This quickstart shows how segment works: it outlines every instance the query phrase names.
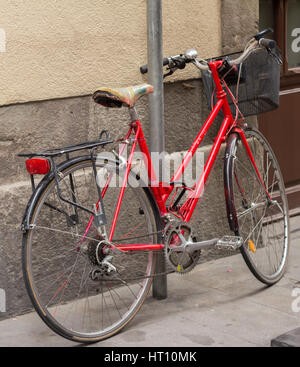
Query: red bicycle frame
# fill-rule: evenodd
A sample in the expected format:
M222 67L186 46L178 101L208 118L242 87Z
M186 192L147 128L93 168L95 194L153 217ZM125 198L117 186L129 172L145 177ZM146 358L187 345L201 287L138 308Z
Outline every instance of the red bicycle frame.
M257 178L264 188L269 199L271 199L256 166L255 161L242 129L235 126L235 122L232 115L227 98L227 94L223 88L219 76L218 69L224 61L220 60L209 63L209 66L215 83L217 102L203 126L185 156L180 166L169 183L158 182L155 173L140 121L137 119L131 122L129 131L126 136L126 140L132 135L134 135L133 143L127 163L126 171L123 180L112 224L109 235L109 241L112 241L124 193L132 163L133 157L137 144L138 144L143 155L145 164L147 168L148 177L150 182L149 187L152 191L155 200L161 216L165 216L168 212L166 205L166 201L174 189L174 183L179 180L186 168L218 114L222 110L224 118L219 131L204 167L203 171L198 181L190 192L186 201L180 209L179 213L183 221L189 222L192 216L199 199L215 162L222 143L225 142L229 132L233 131L239 134L257 175ZM137 243L133 244L118 244L114 246L120 250L157 250L163 248L163 244L150 244ZM102 196L105 196L106 188L102 192ZM123 151L125 143L120 150ZM89 223L86 234L91 224Z

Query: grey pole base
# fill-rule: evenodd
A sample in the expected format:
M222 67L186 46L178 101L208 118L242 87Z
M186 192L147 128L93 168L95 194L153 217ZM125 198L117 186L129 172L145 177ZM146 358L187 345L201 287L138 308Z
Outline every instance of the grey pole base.
M153 152L159 153L163 152L165 147L164 134L164 109L163 86L163 71L162 62L163 58L162 53L162 0L147 0L147 35L148 57L148 71L149 83L154 86L154 93L149 95L149 109L150 131L150 151ZM163 299L167 298L167 276L165 275L153 277L153 297L157 299ZM165 260L163 255L158 255L157 258L156 274L165 273ZM161 181L161 170L158 171L159 178Z
M152 292L153 298L157 299L158 300L162 300L167 298L167 275L161 275L153 278L153 285ZM163 254L158 254L157 257L156 272L157 274L164 273L166 270L165 258L164 258Z
M281 335L277 337L271 341L271 347L300 347L300 328L298 328Z

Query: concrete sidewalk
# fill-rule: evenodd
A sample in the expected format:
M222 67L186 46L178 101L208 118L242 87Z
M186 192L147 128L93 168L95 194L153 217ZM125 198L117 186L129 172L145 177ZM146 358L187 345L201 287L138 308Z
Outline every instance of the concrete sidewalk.
M282 280L273 287L268 288L254 278L248 269L241 255L237 255L205 263L197 267L193 272L184 276L172 274L168 278L168 299L159 302L150 297L132 322L119 334L103 342L91 345L98 347L188 347L213 346L270 346L271 339L300 326L300 312L292 312L292 302L300 307L300 303L292 293L293 288L300 288L300 216L291 218L291 245L288 271ZM74 346L78 345L58 336L45 326L36 313L32 313L0 322L0 346Z

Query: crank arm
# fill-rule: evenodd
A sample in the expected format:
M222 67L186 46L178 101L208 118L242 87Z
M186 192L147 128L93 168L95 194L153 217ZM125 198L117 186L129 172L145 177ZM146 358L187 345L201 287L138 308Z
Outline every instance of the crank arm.
M219 239L210 239L212 240L208 240L199 242L186 242L186 244L172 248L172 252L179 252L186 251L189 253L193 253L194 251L201 250L201 249L211 247L216 245Z
M216 245L219 239L210 239L212 240L207 240L199 242L188 242L185 247L185 249L188 253L192 253L195 251L200 250L204 248L208 248Z

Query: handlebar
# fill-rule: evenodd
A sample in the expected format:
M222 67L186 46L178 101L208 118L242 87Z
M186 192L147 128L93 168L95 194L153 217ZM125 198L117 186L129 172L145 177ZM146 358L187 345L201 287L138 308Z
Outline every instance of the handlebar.
M144 65L140 67L140 70L141 74L144 74L148 72L148 66L146 65ZM163 66L169 65L169 58L163 58Z
M197 60L197 51L193 49L188 49L186 54L182 54L163 59L163 66L169 66L169 73L164 75L165 76L171 75L177 69L183 69L187 63L192 62L198 69L203 70L208 70L209 68L208 61L204 60ZM276 48L276 41L269 39L263 38L264 35L272 31L271 29L267 29L257 34L249 41L244 50L242 54L237 58L233 60L229 60L229 65L237 65L242 63L254 50L262 47L266 48L268 52L272 53L272 49ZM140 71L143 75L148 72L148 68L147 64L140 67Z
M276 41L270 39L260 38L261 39L252 41L248 47L246 47L242 55L236 59L229 62L231 66L232 65L237 65L241 63L256 49L260 47L262 47L266 48L269 53L270 51L276 47Z

